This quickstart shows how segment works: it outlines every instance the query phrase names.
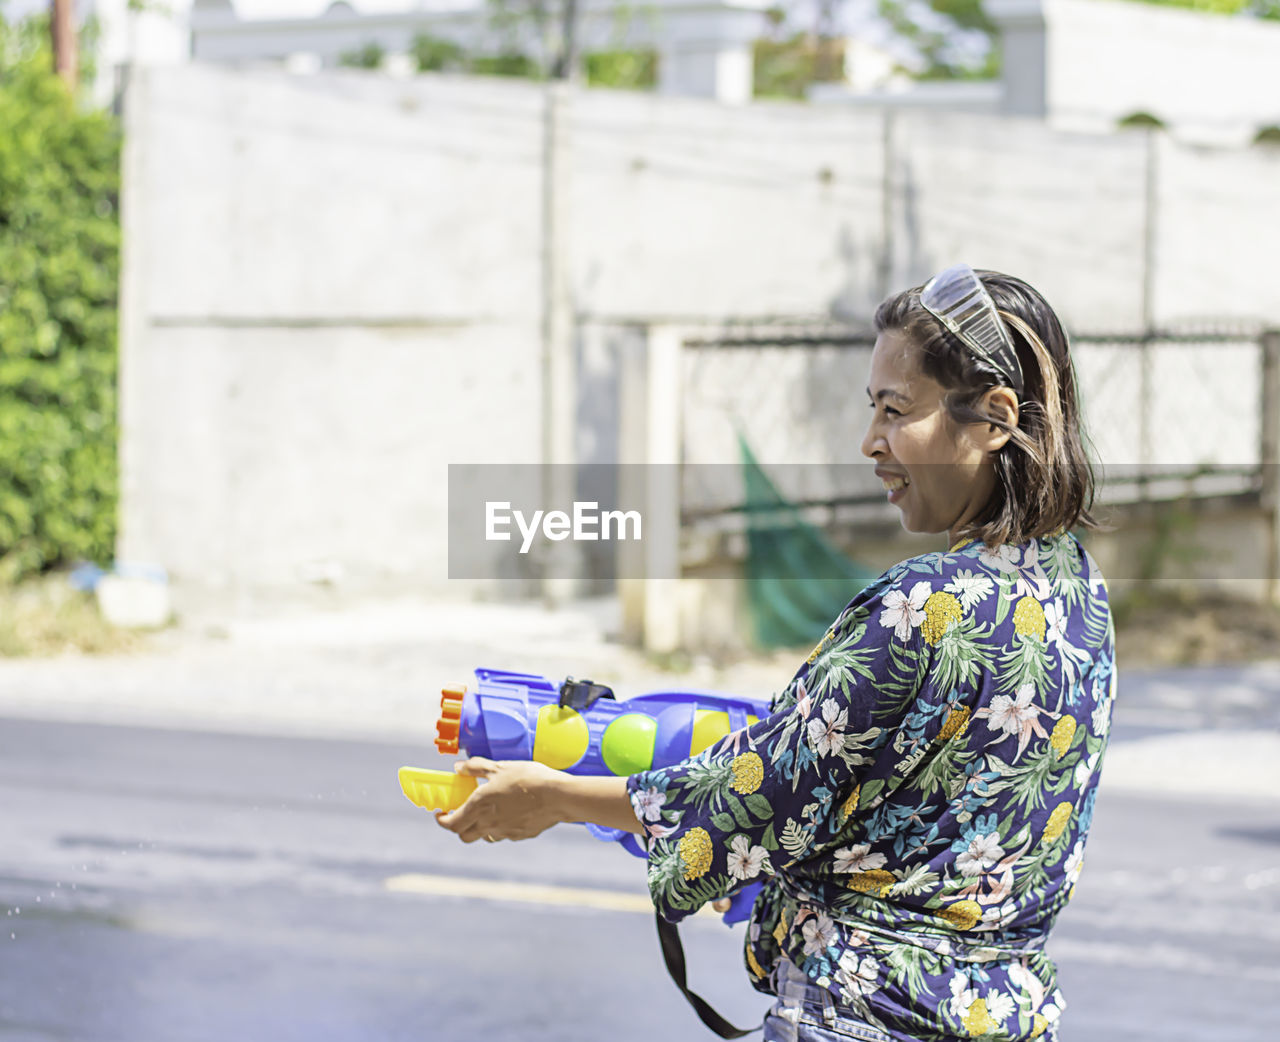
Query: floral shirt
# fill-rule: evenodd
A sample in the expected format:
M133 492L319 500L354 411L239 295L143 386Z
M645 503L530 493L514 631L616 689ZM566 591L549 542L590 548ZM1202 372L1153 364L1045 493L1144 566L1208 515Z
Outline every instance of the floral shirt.
M1064 1004L1044 939L1080 875L1115 693L1114 631L1105 584L1096 564L1072 535L1062 534L991 550L972 542L898 563L854 598L771 706L771 715L678 765L633 775L627 782L634 808L649 832L648 881L656 907L675 921L751 881L765 881L748 926L744 960L758 990L768 991L771 970L784 956L866 1020L896 1037L921 1040L1053 1038Z

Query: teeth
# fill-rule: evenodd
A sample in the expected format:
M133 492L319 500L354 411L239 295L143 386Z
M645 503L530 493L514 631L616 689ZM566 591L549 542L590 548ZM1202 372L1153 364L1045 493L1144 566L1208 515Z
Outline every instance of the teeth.
M882 482L885 490L890 492L897 491L909 485L909 480L902 478L882 478Z

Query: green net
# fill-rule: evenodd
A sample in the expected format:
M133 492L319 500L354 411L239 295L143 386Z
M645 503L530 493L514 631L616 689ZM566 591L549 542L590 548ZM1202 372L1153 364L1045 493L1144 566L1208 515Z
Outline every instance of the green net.
M765 648L802 646L815 643L854 595L879 575L860 565L841 552L781 494L755 458L743 436L738 436L743 469L748 546L746 573L749 610L757 643Z

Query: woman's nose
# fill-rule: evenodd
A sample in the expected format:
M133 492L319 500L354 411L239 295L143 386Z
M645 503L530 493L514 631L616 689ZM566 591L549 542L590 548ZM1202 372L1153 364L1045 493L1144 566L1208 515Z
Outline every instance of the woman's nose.
M883 440L878 431L878 425L874 417L869 424L860 447L862 454L867 457L874 459L878 453L883 453L884 449Z

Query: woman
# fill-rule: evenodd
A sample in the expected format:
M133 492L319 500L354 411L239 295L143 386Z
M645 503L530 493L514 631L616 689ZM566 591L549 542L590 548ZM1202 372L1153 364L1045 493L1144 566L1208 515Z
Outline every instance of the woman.
M560 821L592 821L648 835L648 883L658 909L672 921L758 877L766 881L749 923L745 959L756 989L779 996L765 1023L765 1040L1054 1039L1064 1004L1043 942L1079 877L1114 696L1114 633L1103 577L1069 529L1091 525L1092 473L1082 445L1074 374L1062 325L1039 293L1018 279L961 265L880 305L868 392L873 413L863 445L908 531L947 534L949 549L899 563L854 597L761 721L686 762L623 779L572 777L535 764L470 760L459 769L489 779L464 806L438 820L467 841L527 838Z

